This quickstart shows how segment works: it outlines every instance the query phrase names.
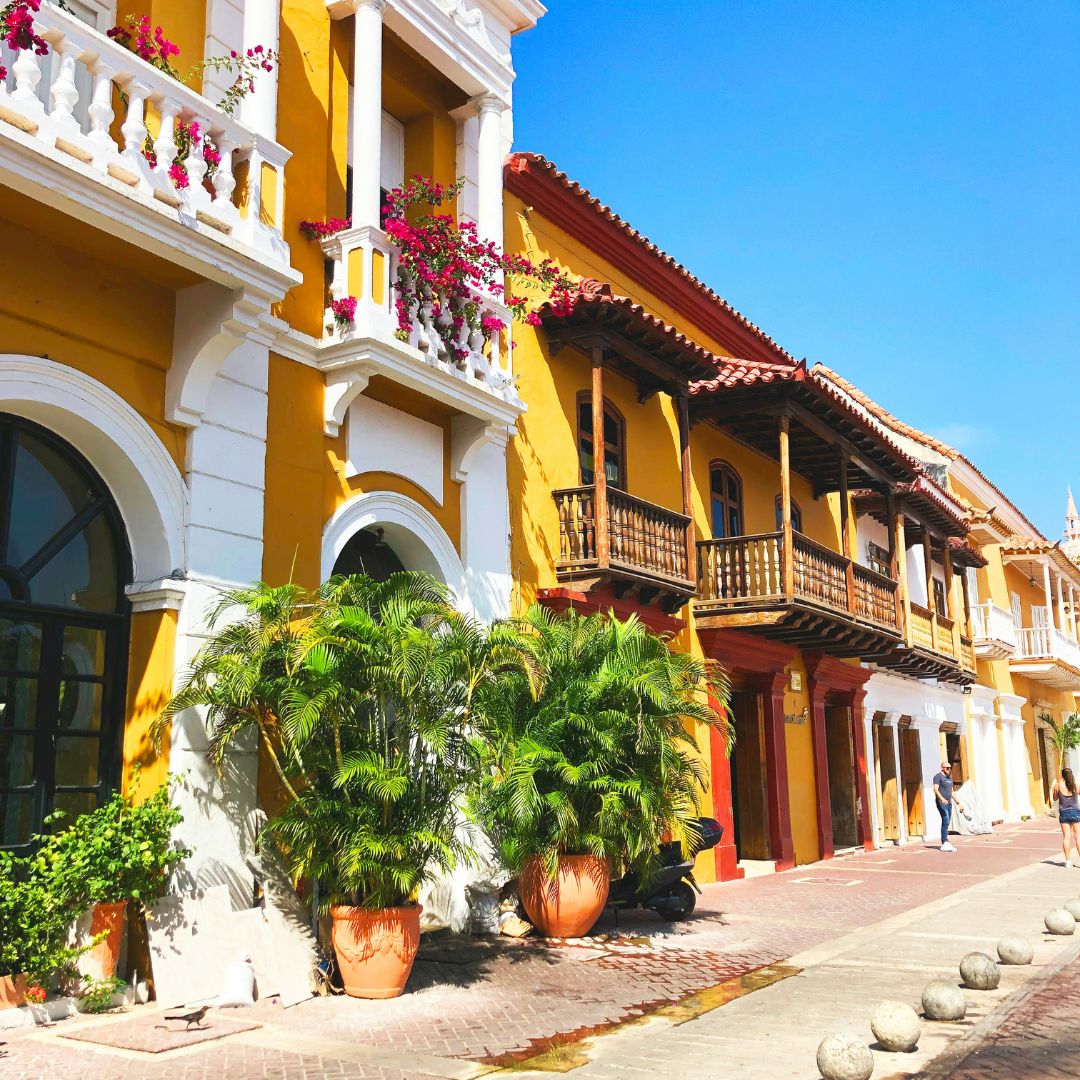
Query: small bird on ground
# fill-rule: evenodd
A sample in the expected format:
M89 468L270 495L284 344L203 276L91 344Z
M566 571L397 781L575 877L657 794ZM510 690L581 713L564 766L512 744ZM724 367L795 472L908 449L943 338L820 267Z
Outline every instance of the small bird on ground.
M182 1014L166 1015L164 1019L168 1021L182 1021L186 1023L185 1031L190 1029L191 1025L194 1024L200 1028L204 1027L203 1020L208 1010L209 1006L205 1005L187 1014Z

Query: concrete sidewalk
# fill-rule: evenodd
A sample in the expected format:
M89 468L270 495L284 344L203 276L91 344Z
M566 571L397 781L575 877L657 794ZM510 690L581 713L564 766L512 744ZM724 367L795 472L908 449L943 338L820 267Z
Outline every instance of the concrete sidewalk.
M993 992L965 991L969 1011L964 1021L952 1023L925 1022L918 1050L905 1055L875 1050L875 1077L911 1077L1029 983L1042 983L1080 953L1080 936L1055 938L1044 932L1043 915L1048 909L1080 894L1080 871L1070 872L1048 861L1041 861L791 956L785 964L801 972L685 1022L660 1015L578 1047L577 1060L588 1060L571 1074L578 1080L629 1080L646 1074L808 1080L819 1077L814 1060L820 1039L835 1032L848 1032L874 1044L869 1022L876 1004L887 999L905 1000L918 1010L922 989L929 980L942 977L959 983L958 964L964 954L978 949L996 957L996 941L1006 933L1021 933L1036 947L1031 967L1003 967L1001 986ZM853 865L837 872L836 888L865 871ZM518 1072L517 1076L540 1080L544 1072ZM1075 1004L1071 1015L1080 1020L1080 1004Z
M975 948L992 952L1001 932L1020 931L1041 939L1043 911L1080 891L1080 873L1052 864L1059 837L1052 821L1000 827L992 836L964 838L953 856L922 845L852 855L766 877L707 887L694 920L673 926L642 913L621 917L617 939L599 937L568 944L426 938L406 995L390 1001L363 1002L345 998L319 999L286 1010L267 1002L234 1017L261 1024L260 1028L154 1055L68 1039L80 1027L124 1023L124 1016L72 1019L45 1030L10 1035L0 1065L2 1080L133 1078L140 1080L343 1077L413 1080L427 1076L467 1080L512 1066L517 1075L544 1065L586 1078L694 1071L704 1077L815 1077L814 1053L822 1035L846 1029L870 1039L869 1018L875 1002L893 996L917 1003L925 980L936 975L956 976L958 958ZM1037 945L1037 968L1007 969L1002 992L968 996L978 1005L964 1025L929 1025L919 1054L880 1060L875 1076L909 1075L966 1030L1007 992L1071 951L1073 939Z

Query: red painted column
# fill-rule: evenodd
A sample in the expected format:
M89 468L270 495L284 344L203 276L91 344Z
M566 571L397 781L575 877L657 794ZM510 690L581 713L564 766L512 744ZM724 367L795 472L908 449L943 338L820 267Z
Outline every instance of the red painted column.
M768 815L771 852L778 871L794 867L794 858L791 825L784 713L784 691L787 677L783 671L766 677L759 682L763 692Z
M731 763L725 748L725 740L721 732L715 728L710 730L710 757L713 815L724 829L720 844L713 849L714 853L717 880L722 881L738 879L744 877L744 871L737 866L738 857L735 842L731 781ZM710 697L710 705L719 712L718 702Z
M825 689L812 679L808 679L810 703L811 728L816 790L816 818L819 843L819 858L824 859L832 858L834 854L831 802L828 762L827 735L825 719Z
M855 754L856 790L858 801L857 826L859 839L866 851L874 850L873 835L869 818L868 776L864 718L865 690L854 690L851 695L851 715L853 743Z

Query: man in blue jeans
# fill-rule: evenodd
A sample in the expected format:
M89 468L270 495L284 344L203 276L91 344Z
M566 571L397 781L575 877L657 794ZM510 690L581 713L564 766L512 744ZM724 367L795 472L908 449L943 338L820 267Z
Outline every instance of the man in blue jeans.
M941 820L941 851L953 852L957 849L950 843L948 838L954 801L959 811L964 812L964 807L953 795L952 765L947 761L943 761L941 765L941 771L933 777L933 785L937 807Z

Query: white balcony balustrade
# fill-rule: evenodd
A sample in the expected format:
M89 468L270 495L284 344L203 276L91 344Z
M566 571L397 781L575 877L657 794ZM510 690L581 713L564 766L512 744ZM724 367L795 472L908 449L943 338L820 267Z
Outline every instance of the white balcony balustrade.
M353 326L338 327L329 307L326 314L326 338L331 341L374 341L384 348L408 354L413 361L516 407L520 406L512 365L512 314L502 301L474 290L469 299L439 297L423 289L412 303L408 329L401 334L396 304L398 272L397 251L379 228L365 227L345 230L321 241L325 256L332 261L331 296L336 301L351 296L357 300ZM505 328L486 335L480 328L481 319L497 318Z
M87 208L99 216L132 225L130 199L142 201L184 227L187 247L192 247L191 232L254 249L240 253L283 276L297 277L289 268L289 250L280 233L285 163L291 155L280 144L259 135L193 90L150 65L118 43L47 2L34 16L36 31L49 43L49 55L20 51L0 86L0 176L32 195L57 204L52 195ZM173 170L180 124L198 124L200 138L191 139L180 170ZM203 155L206 136L220 159L215 165ZM144 154L149 139L157 161L153 166ZM179 171L187 177L178 185L173 178ZM37 152L38 162L27 159L27 152Z
M1014 654L1017 647L1017 633L1011 612L999 607L990 601L972 606L971 613L974 649L977 657L981 659L1005 659Z
M1059 689L1080 691L1080 645L1069 636L1053 627L1036 627L1020 629L1017 650L1009 663L1012 670Z

